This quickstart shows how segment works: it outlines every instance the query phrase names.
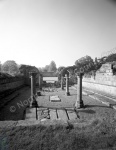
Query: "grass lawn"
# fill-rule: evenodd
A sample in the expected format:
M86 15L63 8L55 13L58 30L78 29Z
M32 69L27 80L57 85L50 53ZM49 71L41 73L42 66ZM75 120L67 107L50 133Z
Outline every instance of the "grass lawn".
M78 124L75 126L71 123L66 124L62 125L63 124L50 125L40 124L42 125L26 126L22 126L6 128L1 128L0 131L0 150L51 150L94 150L98 149L100 150L104 149L105 150L116 149L116 120L111 120L113 121L107 120L95 119L88 123L90 124L82 122Z

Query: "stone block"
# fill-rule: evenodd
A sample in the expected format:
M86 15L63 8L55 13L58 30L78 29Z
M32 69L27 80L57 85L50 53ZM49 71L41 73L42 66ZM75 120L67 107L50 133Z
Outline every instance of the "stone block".
M50 112L50 119L53 120L57 120L58 118L57 119L56 109L50 109L49 112L50 110L49 114Z
M36 120L36 108L26 108L25 121L27 119L32 120Z
M68 117L65 110L57 110L58 118L59 119L66 121L68 120Z
M77 116L74 110L70 111L72 110L68 111L67 110L68 117L69 115L69 120L73 120L77 119Z
M58 95L54 95L56 96L50 96L50 101L53 102L61 102L61 100Z

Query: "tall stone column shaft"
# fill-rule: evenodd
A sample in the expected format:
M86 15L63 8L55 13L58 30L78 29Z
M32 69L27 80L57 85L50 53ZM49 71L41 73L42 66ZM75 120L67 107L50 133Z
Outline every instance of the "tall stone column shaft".
M61 76L61 89L64 90L63 81L63 76Z
M75 104L75 107L78 108L83 108L84 106L82 98L82 79L83 73L79 73L77 77L78 78L77 83L78 81L77 86L77 100Z
M80 101L82 100L82 76L78 76L77 79L78 77L78 83L77 96L78 94L77 100Z
M42 80L41 82L42 78L40 74L39 77L39 90L42 90Z
M35 76L32 75L31 78L31 96L33 97L36 93L36 80Z
M36 90L36 77L37 73L35 72L30 72L31 80L31 105L30 103L31 107L36 107L37 106L37 102L35 98Z
M66 95L69 96L70 95L69 90L69 78L67 74L65 75L66 79Z

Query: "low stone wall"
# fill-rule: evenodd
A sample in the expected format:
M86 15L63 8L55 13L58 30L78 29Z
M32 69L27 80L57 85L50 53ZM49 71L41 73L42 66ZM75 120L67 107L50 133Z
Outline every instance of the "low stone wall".
M116 96L116 76L109 77L105 76L102 76L104 77L97 79L99 78L93 79L95 78L83 78L82 82L83 81L83 82L82 85L83 83L83 87L96 90L99 91L109 94L113 96Z
M10 79L0 79L0 93L4 92L8 90L10 90L23 86L25 84L25 80L22 78L14 78Z

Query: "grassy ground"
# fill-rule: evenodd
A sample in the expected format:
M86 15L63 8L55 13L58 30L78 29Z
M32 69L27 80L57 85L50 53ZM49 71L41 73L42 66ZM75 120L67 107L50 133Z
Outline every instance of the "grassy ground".
M55 123L55 125L51 124L47 123L39 124L40 125L27 126L1 127L0 130L0 150L94 150L116 150L116 111L86 96L83 96L83 100L85 105L85 108L81 110L78 110L77 113L79 117L76 121L71 121L67 123L63 124L64 123ZM63 107L73 107L76 100L77 94L76 96L76 91L70 89L70 94L72 95L68 97L65 95L65 91L45 93L43 93L43 96L38 97L38 102L39 106L58 108ZM49 100L49 95L57 95L61 98L61 102L57 103L51 103ZM22 109L18 109L19 114L21 110ZM15 116L18 113L14 113Z
M82 150L95 150L99 149L100 150L104 149L105 150L116 149L116 120L110 122L107 120L94 119L96 120L92 120L90 124L89 125L85 125L80 123L80 126L77 125L75 128L70 122L68 125L53 125L55 126L49 125L50 126L41 125L29 126L25 127L21 126L12 128L4 128L0 129L0 149L3 150L38 150Z

